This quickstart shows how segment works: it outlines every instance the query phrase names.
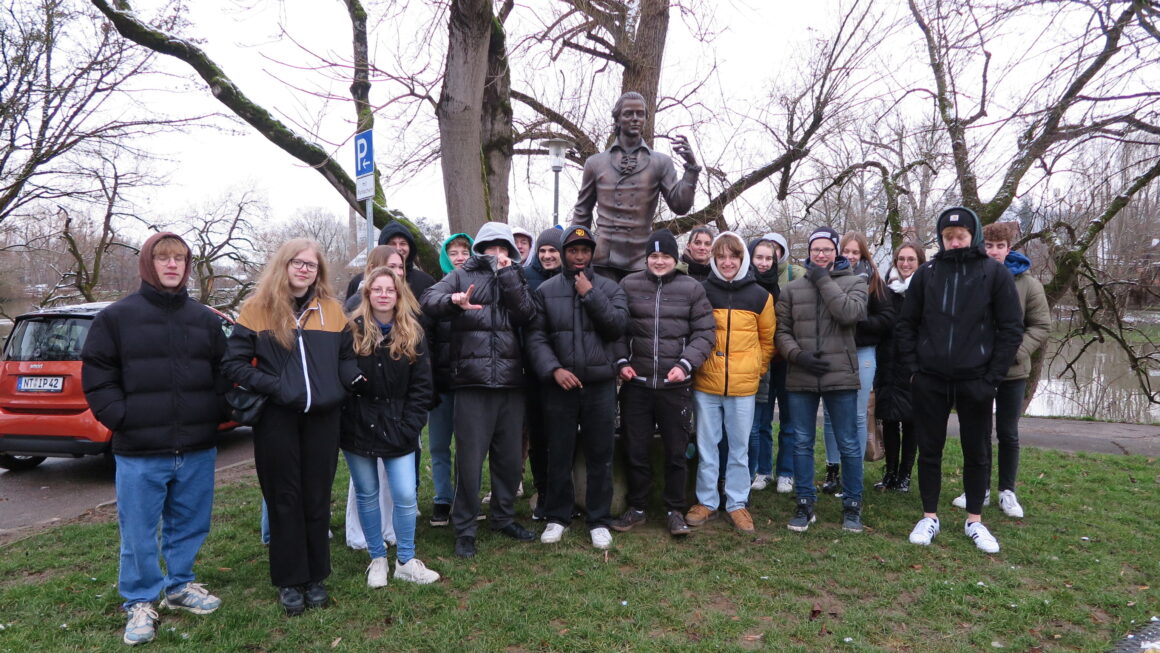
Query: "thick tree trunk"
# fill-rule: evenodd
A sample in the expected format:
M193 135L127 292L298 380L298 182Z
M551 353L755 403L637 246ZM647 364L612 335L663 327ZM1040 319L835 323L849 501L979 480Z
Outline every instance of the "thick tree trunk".
M443 84L436 112L439 128L444 189L450 233L464 232L474 234L482 224L492 219L485 191L481 134L483 97L488 68L488 54L492 36L493 15L490 0L453 0L449 13L449 37Z
M638 22L628 50L628 59L625 63L621 88L621 92L636 91L644 96L648 113L643 132L645 143L654 143L656 110L659 91L660 76L669 23L669 0L640 0Z
M488 65L483 92L480 135L482 143L484 186L491 220L507 222L509 209L509 182L513 152L513 113L511 101L511 80L506 51L506 36L502 24L498 18L492 18L487 60Z

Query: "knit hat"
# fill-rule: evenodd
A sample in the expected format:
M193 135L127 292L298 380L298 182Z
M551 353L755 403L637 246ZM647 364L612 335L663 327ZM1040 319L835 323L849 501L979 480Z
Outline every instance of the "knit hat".
M660 229L651 234L646 244L645 256L658 252L669 255L674 261L679 260L679 252L676 240L672 233L666 229Z
M831 241L836 249L838 248L840 240L839 234L834 230L828 226L822 226L817 228L810 234L807 246L812 248L812 243L818 239L826 239Z
M587 244L595 250L596 242L591 232L587 227L576 225L571 225L565 229L561 249L562 251L570 246L577 244Z
M941 234L944 229L950 227L961 227L967 229L971 234L973 239L976 235L977 223L976 215L969 209L964 207L953 207L943 211L938 217L936 233Z

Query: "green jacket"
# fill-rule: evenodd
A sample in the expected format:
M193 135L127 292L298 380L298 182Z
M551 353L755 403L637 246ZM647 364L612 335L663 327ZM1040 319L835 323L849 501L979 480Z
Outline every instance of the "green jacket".
M1008 371L1005 380L1026 379L1030 374L1030 356L1044 344L1051 328L1051 315L1042 283L1027 271L1015 276L1015 284L1024 316L1024 334L1015 358L1015 362Z

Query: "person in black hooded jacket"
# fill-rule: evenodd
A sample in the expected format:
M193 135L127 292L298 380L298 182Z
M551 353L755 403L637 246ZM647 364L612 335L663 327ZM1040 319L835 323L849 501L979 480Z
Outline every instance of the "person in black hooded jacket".
M624 291L612 279L592 273L591 264L596 241L587 227L575 225L566 228L562 245L564 261L563 272L540 285L535 294L537 314L526 334L528 354L537 377L542 381L543 417L548 436L545 515L549 522L540 540L545 543L557 543L571 520L575 502L572 478L573 458L578 438L586 456L587 484L587 524L593 545L601 550L611 547L612 460L616 403L616 358L613 347L624 331L629 317Z
M163 593L162 605L203 614L215 611L222 602L194 581L193 563L210 529L218 423L224 419L224 381L219 369L226 342L220 318L189 296L184 288L190 272L190 248L174 233L158 233L148 238L141 250L139 265L142 279L140 289L100 312L93 321L82 351L82 380L86 398L96 418L113 432L111 446L115 458L120 540L120 566L117 584L129 617L123 640L129 646L147 642L154 638L157 615L152 603ZM158 563L159 554L166 562L165 574ZM159 522L165 535L158 547Z
M960 423L960 442L963 452L963 478L968 516L964 530L979 549L987 553L999 552L999 544L980 520L990 467L991 406L999 385L1013 361L1023 336L1023 317L1013 277L1003 264L989 258L983 250L982 226L974 211L960 206L942 211L937 220L940 248L931 261L921 266L912 277L896 332L899 359L913 373L912 402L919 451L918 472L924 515L909 535L910 542L928 546L940 530L937 508L941 485L941 465L948 415L955 407Z
M423 293L436 282L431 275L416 267L415 263L418 253L414 237L410 230L397 220L393 220L382 228L378 238L378 245L390 245L402 254L406 262L406 280L409 287L415 297L422 297ZM357 294L362 283L364 276L361 272L353 276L348 283L345 299L349 299Z

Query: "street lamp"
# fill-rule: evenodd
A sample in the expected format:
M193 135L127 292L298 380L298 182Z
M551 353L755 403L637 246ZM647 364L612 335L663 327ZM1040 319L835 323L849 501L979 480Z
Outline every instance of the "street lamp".
M566 152L575 145L569 140L558 138L552 138L540 142L540 146L548 148L550 166L554 174L554 190L553 219L556 226L560 224L558 215L559 193L559 176L566 163L565 156Z

